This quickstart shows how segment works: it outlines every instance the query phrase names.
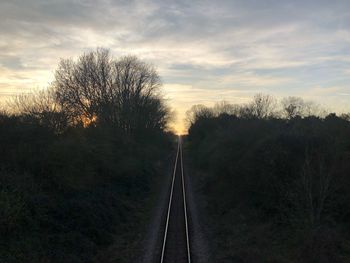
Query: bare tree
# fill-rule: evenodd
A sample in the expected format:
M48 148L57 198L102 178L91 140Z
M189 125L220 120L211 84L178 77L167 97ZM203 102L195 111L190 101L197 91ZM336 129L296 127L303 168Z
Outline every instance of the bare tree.
M75 120L81 120L82 118L100 123L106 123L114 125L120 128L126 132L131 133L140 128L155 127L162 129L166 122L168 117L168 110L163 101L158 91L161 85L160 79L155 69L150 65L141 61L135 57L130 56L124 57L118 60L112 58L108 50L101 49L83 55L76 61L71 59L67 60L62 60L56 72L53 86L56 91L56 97L63 110L68 111ZM145 120L146 114L149 119Z
M108 104L113 98L112 90L113 88L113 69L108 50L98 49L97 51L82 55L76 62L71 59L65 60L61 60L58 68L55 74L55 80L53 83L53 87L56 91L56 97L58 101L67 112L69 112L73 119L78 120L84 118L92 120L98 115L100 116L102 110L106 110Z
M307 150L305 157L305 161L301 173L301 193L300 206L304 207L308 221L312 227L316 226L320 223L322 214L324 211L327 199L329 199L332 192L332 180L334 171L334 167L331 156L322 149L320 149L316 152L311 153Z
M13 114L21 114L25 116L30 119L38 121L39 123L52 129L56 132L59 133L63 132L69 125L69 116L62 110L60 106L57 102L55 98L55 91L51 88L47 89L41 90L35 90L30 93L18 95L8 102Z
M350 121L350 113L344 113L340 115L340 118L347 121Z
M114 98L118 99L112 103L117 107L117 114L119 125L126 130L132 130L138 127L138 123L143 123L143 115L146 109L150 109L157 105L164 110L166 110L160 99L158 92L161 82L156 70L152 66L140 61L135 57L129 56L116 61L114 65L115 69L114 88L112 93L114 93Z
M304 112L303 112L305 117L311 116L315 116L323 118L327 115L327 111L318 104L312 101L306 101L304 107Z
M213 111L216 116L218 116L221 114L225 114L238 116L240 111L241 106L240 106L236 104L230 104L230 103L226 101L223 101L216 103L213 108Z
M254 117L255 115L254 116L254 111L253 107L249 104L244 104L246 105L242 105L239 109L239 116L240 118L249 119Z
M210 118L214 116L213 110L203 105L199 104L200 105L193 105L186 113L186 118L185 120L187 124L187 126L190 126L202 118Z
M269 117L273 115L276 105L276 101L271 95L261 94L261 93L254 96L253 100L248 106L250 109L253 116L260 119L264 119Z
M283 114L286 118L291 119L297 116L302 116L304 115L305 107L306 106L304 101L302 98L296 97L288 97L281 100Z
M325 117L327 113L326 112L322 107L314 102L310 101L306 101L301 98L297 97L289 97L282 99L281 103L283 114L286 118L291 119L297 117L297 116L304 117L312 116Z

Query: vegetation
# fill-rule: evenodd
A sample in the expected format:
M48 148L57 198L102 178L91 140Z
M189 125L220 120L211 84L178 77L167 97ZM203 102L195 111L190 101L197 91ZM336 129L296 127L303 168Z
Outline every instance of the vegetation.
M16 97L8 110L0 113L0 262L134 262L140 255L138 250L153 198L157 191L154 182L160 176L164 161L173 145L173 134L166 132L170 114L160 94L161 81L155 69L135 57L112 58L108 50L98 49L77 58L61 61L55 74L55 80L47 89ZM234 105L222 102L211 108L195 104L187 115L189 129L187 148L207 209L202 216L208 218L208 228L212 236L213 262L348 262L350 258L350 180L348 172L350 168L350 115L327 114L316 104L294 97L285 98L279 103L269 95L259 94L247 105Z
M165 131L169 113L159 93L160 81L156 71L149 65L133 57L126 57L119 60L112 59L107 50L99 50L83 55L77 60L62 60L56 72L56 79L48 89L17 97L8 112L0 115L0 262L106 262L110 261L123 262L132 262L134 257L139 256L138 247L140 240L139 232L144 230L152 197L155 193L153 181L157 179L162 168L162 162L172 146L170 134Z
M201 184L201 193L207 204L206 211L213 248L214 262L349 262L350 258L350 198L349 191L350 123L347 115L326 114L316 105L294 97L283 99L280 106L272 96L259 94L254 97L253 102L246 105L232 105L228 103L221 103L212 108L196 105L188 113L188 121L190 125L187 145L196 173L196 182Z

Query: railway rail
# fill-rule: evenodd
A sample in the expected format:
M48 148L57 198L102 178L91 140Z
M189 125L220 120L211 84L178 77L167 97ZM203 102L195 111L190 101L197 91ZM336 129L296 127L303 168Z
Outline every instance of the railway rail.
M178 145L172 178L165 224L161 255L160 258L160 263L191 263L190 237L189 232L188 215L186 199L186 189L183 164L182 143L182 139L179 135L178 141Z

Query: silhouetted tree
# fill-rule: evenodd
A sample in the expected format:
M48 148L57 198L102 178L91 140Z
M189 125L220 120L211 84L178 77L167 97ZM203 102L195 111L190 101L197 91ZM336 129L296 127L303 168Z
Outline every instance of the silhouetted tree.
M190 110L189 109L186 113L186 121L189 126L190 126L195 123L199 120L205 118L207 118L214 117L214 113L213 110L208 107L198 104L200 105L193 105Z
M344 113L340 115L340 118L345 120L350 121L350 113Z
M254 111L254 107L253 107L250 105L242 105L239 110L239 117L243 118L244 119L249 119L255 117Z
M323 147L311 153L307 150L305 157L305 161L302 168L301 175L301 184L302 196L301 200L304 201L300 204L304 207L309 224L313 227L318 226L321 221L321 216L325 208L325 204L331 193L331 187L332 179L334 176L334 168L331 154Z
M273 115L276 105L276 100L270 95L262 94L258 94L254 96L253 100L249 105L250 110L254 117L261 119L267 118Z
M55 91L51 88L41 90L35 90L30 93L26 94L22 94L15 97L11 100L9 102L10 107L13 114L25 116L27 120L31 120L39 122L40 124L49 128L55 132L60 133L67 129L69 122L69 116L67 112L63 111L59 104L56 102Z
M236 104L230 104L230 103L226 101L223 101L216 103L213 108L213 114L214 112L215 116L219 116L221 114L225 114L238 116L240 112L241 106Z
M141 61L135 57L130 56L117 59L112 58L108 50L104 49L97 49L96 51L90 52L79 57L77 61L70 59L61 61L55 75L55 80L52 85L56 92L56 97L63 110L69 112L73 119L80 121L82 118L90 122L105 123L116 126L128 133L132 133L136 130L145 128L162 129L167 121L168 116L168 110L158 92L161 82L156 70L150 65ZM144 119L147 115L147 121Z
M214 241L218 255L216 262L221 262L223 258L245 259L250 251L262 251L253 261L258 261L261 256L265 258L266 244L271 244L281 239L280 246L269 248L269 260L278 262L285 258L294 262L340 262L342 247L348 241L349 227L350 195L348 190L350 186L349 172L349 137L350 127L348 115L338 117L334 112L325 116L321 107L314 103L292 97L282 100L283 114L277 116L275 112L275 101L271 97L259 94L249 103L239 107L239 114L229 114L217 106L213 108L197 107L190 111L191 126L187 137L189 154L196 169L191 170L201 189L206 205L206 210L211 222L217 222L216 227L211 229L215 235ZM301 255L291 255L289 251L302 251ZM242 249L249 252L241 254Z
M286 118L291 119L297 116L304 116L305 108L306 107L305 103L303 99L298 97L289 97L282 99L281 103L282 105L283 114Z

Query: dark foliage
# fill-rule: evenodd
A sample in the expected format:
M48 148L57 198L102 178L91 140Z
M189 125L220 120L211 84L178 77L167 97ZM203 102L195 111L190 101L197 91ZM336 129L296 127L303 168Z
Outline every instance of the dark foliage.
M138 229L126 230L132 223L142 227L142 212L152 192L152 182L159 172L156 164L171 147L170 141L166 134L144 134L142 138L127 137L108 127L71 128L59 136L47 128L21 117L1 116L0 129L1 146L0 173L0 244L0 262L91 262L99 250L112 244L116 237L131 242L135 236L126 236L132 233L136 234ZM122 257L124 252L121 250L118 254Z
M56 80L50 89L19 97L12 103L14 114L0 114L0 262L97 262L98 255L112 246L114 251L108 259L120 262L130 262L139 255L137 249L148 217L152 199L156 192L154 181L160 176L163 162L172 147L172 134L164 132L169 112L157 90L160 84L157 72L150 66L133 57L129 57L116 61L111 58L107 50L98 50L82 56L77 62L70 60L62 62L56 74Z
M202 190L208 205L207 210L217 262L347 262L350 258L349 242L350 226L349 215L350 211L349 178L350 144L350 122L333 114L323 118L312 116L307 117L293 116L287 119L248 117L224 113L219 115L211 114L199 115L190 127L187 140L192 162L197 171L197 180L202 182Z

